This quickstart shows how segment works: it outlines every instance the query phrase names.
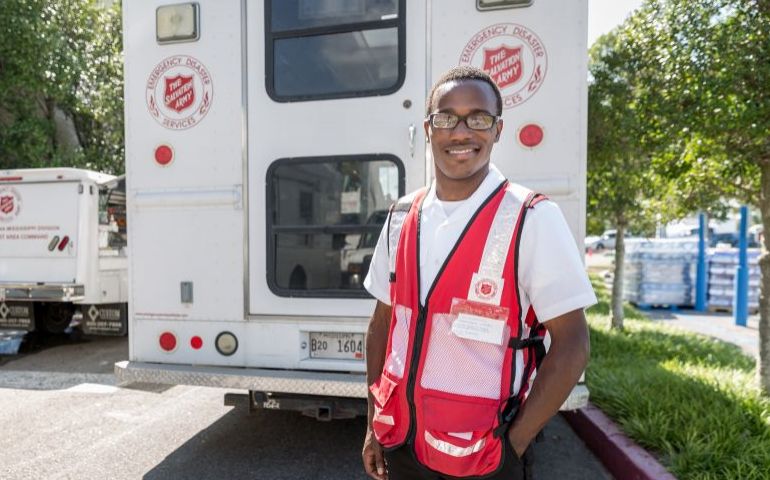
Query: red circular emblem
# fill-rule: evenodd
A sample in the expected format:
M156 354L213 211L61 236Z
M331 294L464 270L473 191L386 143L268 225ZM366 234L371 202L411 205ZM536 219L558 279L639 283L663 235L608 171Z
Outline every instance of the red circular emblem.
M459 61L459 65L470 65L483 69L495 80L503 96L503 108L512 108L523 103L535 94L545 80L547 68L547 54L544 44L533 31L521 25L509 23L502 23L489 26L474 35L464 48Z
M213 97L213 86L210 74L204 65L191 56L177 55L165 59L158 64L151 73L146 84L146 97L148 109L153 118L164 127L173 130L181 130L190 128L200 122L210 109Z
M482 298L489 298L494 297L497 291L497 287L496 283L488 279L483 279L477 283L475 290L477 295Z
M524 146L530 148L534 148L542 142L544 135L543 128L536 124L528 124L520 128L518 136L520 143Z

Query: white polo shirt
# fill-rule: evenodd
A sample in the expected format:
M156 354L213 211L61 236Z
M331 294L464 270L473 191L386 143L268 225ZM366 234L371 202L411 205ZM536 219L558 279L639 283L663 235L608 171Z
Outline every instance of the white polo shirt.
M560 209L553 201L543 201L527 213L521 235L519 259L519 289L521 293L521 307L525 313L532 304L540 322L544 322L573 310L585 308L596 303L596 297L584 268L579 250ZM420 228L420 284L421 303L425 303L427 294L442 265L470 219L483 202L505 178L495 166L490 164L490 171L476 191L466 200L454 202L441 201L435 195L435 180L424 200ZM390 304L389 269L387 246L387 221L378 240L364 286L374 297L386 304Z

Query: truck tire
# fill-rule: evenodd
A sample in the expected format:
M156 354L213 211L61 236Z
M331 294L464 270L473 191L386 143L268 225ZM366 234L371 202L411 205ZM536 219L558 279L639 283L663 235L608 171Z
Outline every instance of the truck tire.
M69 327L74 311L74 305L62 303L44 303L40 305L40 326L43 331L54 334L58 334L62 333Z

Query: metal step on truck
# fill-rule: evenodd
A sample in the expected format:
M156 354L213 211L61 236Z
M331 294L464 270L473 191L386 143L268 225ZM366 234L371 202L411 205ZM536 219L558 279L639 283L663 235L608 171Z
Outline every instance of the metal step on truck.
M244 398L252 408L294 409L323 419L365 414L364 336L375 302L362 287L376 239L391 204L402 195L429 183L434 172L423 129L425 99L434 80L454 65L474 65L490 73L503 91L505 133L495 148L492 160L509 178L550 196L560 205L581 249L585 232L586 167L587 1L499 0L201 0L193 2L133 0L124 4L126 155L129 256L129 359L115 365L119 381L223 387L249 393L225 396L228 404ZM580 384L563 408L578 408L586 403L588 391Z
M0 170L0 329L61 333L73 327L91 335L125 335L127 331L127 302L128 296L127 273L125 178L85 170L65 168L5 170Z

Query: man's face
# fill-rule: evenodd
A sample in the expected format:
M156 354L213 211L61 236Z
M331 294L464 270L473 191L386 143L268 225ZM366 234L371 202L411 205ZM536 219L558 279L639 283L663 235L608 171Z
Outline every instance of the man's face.
M452 180L464 180L472 177L481 170L486 168L489 162L492 147L499 137L503 125L501 118L489 130L471 130L462 119L452 129L441 129L430 126L430 121L426 119L424 127L430 142L436 169L437 178L442 176ZM447 82L435 92L431 113L451 113L462 117L472 113L481 112L496 115L496 97L491 87L483 81L473 80Z

